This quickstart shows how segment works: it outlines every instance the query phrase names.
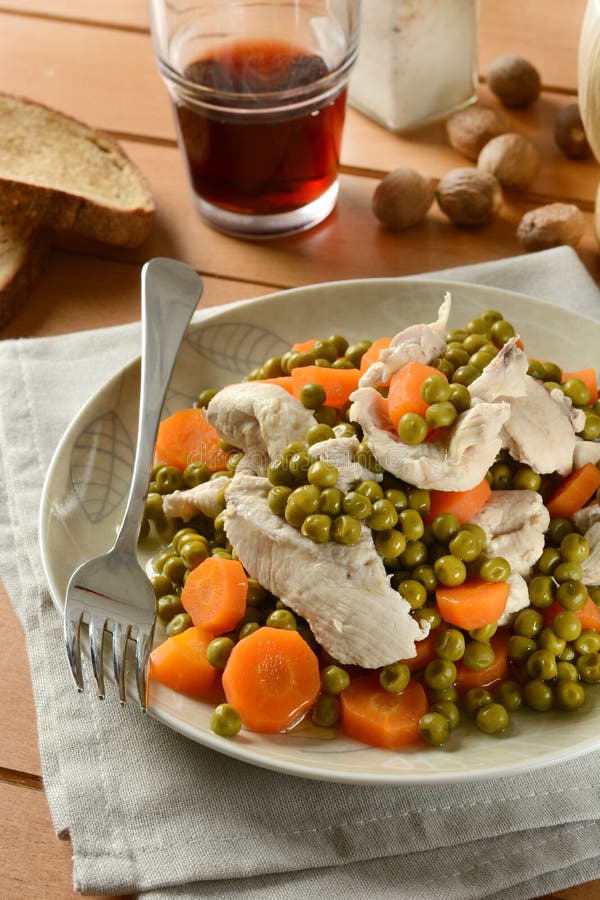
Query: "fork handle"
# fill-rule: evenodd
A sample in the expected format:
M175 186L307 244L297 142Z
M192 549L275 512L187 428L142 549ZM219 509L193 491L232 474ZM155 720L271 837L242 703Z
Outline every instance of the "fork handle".
M129 495L125 512L114 547L135 555L152 466L155 440L165 395L183 336L202 294L202 280L195 270L176 260L165 258L155 258L144 264L141 275L142 341L140 401L136 451Z

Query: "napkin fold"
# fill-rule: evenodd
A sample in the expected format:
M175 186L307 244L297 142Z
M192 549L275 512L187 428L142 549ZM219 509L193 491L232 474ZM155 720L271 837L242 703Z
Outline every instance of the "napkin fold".
M407 787L374 787L322 783L271 772L230 759L183 738L131 705L97 701L93 691L76 694L63 655L62 624L48 593L38 546L37 521L42 482L55 447L74 414L104 381L139 352L139 324L89 332L0 343L0 572L26 634L38 720L44 782L56 831L72 837L75 889L88 893L137 893L152 900L204 898L263 900L309 900L326 896L332 899L479 900L483 897L521 900L600 877L600 751L535 772L480 783ZM422 277L474 282L515 290L600 319L600 293L573 250L562 249L430 274Z

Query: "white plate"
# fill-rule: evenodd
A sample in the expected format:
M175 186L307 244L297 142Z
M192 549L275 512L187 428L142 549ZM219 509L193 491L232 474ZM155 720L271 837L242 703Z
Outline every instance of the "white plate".
M420 280L373 279L325 284L290 290L224 310L215 309L207 320L191 328L181 350L166 401L164 414L190 404L201 389L233 382L269 357L285 350L295 341L337 332L353 339L393 334L405 325L434 319L445 289L451 290L454 299L451 326L460 325L487 308L497 308L518 327L529 355L555 360L568 370L595 363L600 340L600 324L558 308L520 295L485 287ZM150 713L187 737L245 762L304 777L353 783L407 784L466 781L512 774L574 757L600 747L600 692L594 689L585 708L574 714L514 714L509 732L495 737L484 736L470 726L459 726L444 749L429 748L411 752L393 752L367 747L344 738L320 739L309 729L288 735L267 736L242 732L234 741L214 736L208 725L211 707L153 684L150 696ZM40 525L42 555L52 596L60 612L69 575L80 562L109 548L122 515L132 467L137 421L139 366L137 362L124 368L93 396L70 425L53 458L44 487Z

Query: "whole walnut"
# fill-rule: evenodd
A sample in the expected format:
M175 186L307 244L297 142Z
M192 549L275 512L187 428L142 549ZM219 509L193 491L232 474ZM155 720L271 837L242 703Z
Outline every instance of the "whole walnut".
M489 67L486 76L489 88L502 102L508 108L520 108L528 106L538 98L541 90L541 79L538 71L529 61L515 54L507 54L496 59Z
M451 170L440 180L436 193L437 202L441 210L456 224L470 226L479 226L485 224L498 212L503 199L501 186L494 176L478 169L465 167Z
M522 217L517 230L518 240L526 251L537 251L563 245L576 246L584 234L585 226L585 219L582 212L576 205L557 202L545 205L529 211Z
M448 138L451 145L470 160L476 161L482 148L493 138L510 130L509 122L501 113L490 107L477 103L456 112L449 117L446 123Z
M424 219L433 202L435 194L435 187L431 179L409 168L399 168L388 173L378 185L373 196L372 207L376 216L382 224L395 229L403 229L418 223Z
M478 167L494 175L506 189L525 190L535 178L539 170L540 164L540 153L536 146L526 138L519 134L511 132L494 138L485 145L478 158Z

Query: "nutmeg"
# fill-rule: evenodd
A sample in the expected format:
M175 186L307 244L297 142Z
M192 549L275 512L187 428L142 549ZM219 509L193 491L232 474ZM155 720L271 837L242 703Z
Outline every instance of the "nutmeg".
M574 158L584 158L591 155L591 149L588 143L578 104L574 103L567 106L560 110L556 117L554 131L554 135L556 143L566 156Z
M374 213L382 224L395 229L403 229L418 223L424 219L433 202L435 194L435 187L431 179L409 168L399 168L388 173L379 184L374 192L372 204Z
M501 101L508 108L520 108L528 106L538 98L541 88L541 79L538 71L529 61L515 54L507 54L496 59L489 67L486 76L489 88Z
M498 211L502 202L502 189L497 179L491 174L476 168L457 168L447 173L438 184L436 196L439 207L456 225L479 226L488 222Z
M557 202L545 205L529 211L522 217L517 230L517 237L523 248L527 251L538 251L562 245L576 246L580 241L585 229L585 220L582 212L576 205Z
M540 154L536 146L526 138L519 134L511 132L494 138L485 145L478 158L478 167L494 175L506 189L525 190L531 183L537 175L540 164Z
M457 150L472 161L476 161L481 150L488 141L501 134L509 131L510 127L506 118L498 111L490 107L478 103L458 111L451 115L446 122L446 126L449 142Z

